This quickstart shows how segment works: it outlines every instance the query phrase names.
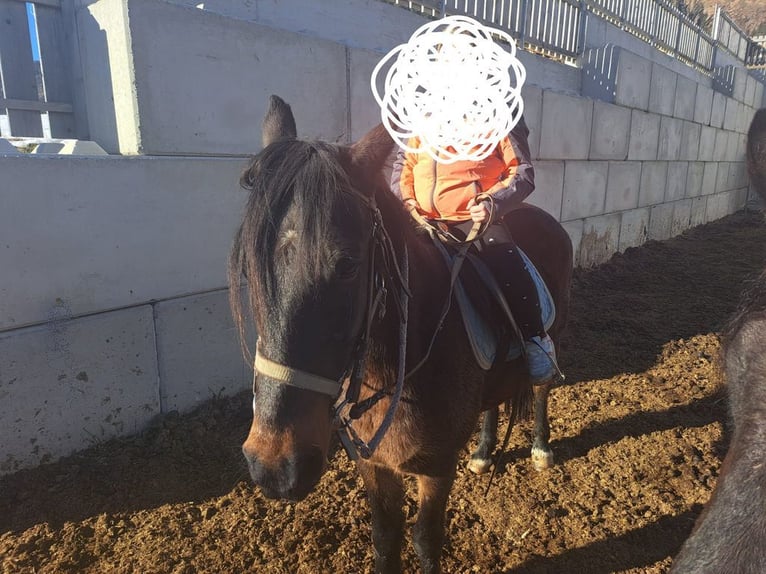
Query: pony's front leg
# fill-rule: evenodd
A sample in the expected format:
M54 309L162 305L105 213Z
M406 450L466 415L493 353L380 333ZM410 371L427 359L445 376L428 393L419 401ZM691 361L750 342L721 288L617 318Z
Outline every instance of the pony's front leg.
M444 537L445 508L454 478L454 473L444 477L418 476L418 485L419 505L418 514L413 534L414 547L420 560L423 574L437 574L441 572L440 561Z
M492 464L492 456L496 447L497 437L497 431L499 408L495 407L488 410L483 413L483 420L478 448L472 454L467 466L470 471L476 474L484 474L489 470Z
M398 573L402 572L401 561L401 551L403 539L405 518L403 510L404 498L404 487L401 477L388 468L374 465L360 459L357 464L366 489L371 510L372 520L372 536L375 558L375 572L379 574Z
M533 442L531 452L531 456L534 468L539 471L549 468L554 465L553 453L549 445L550 431L548 416L548 397L552 384L552 380L546 383L533 386L534 404L534 421Z

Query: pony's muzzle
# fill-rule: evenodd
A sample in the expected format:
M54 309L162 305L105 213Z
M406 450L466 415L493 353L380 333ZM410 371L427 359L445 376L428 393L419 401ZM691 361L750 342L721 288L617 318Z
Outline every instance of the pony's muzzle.
M245 444L243 451L252 480L262 491L267 498L297 501L304 499L318 483L325 469L325 456L319 447L312 447L295 453L267 464L248 449Z

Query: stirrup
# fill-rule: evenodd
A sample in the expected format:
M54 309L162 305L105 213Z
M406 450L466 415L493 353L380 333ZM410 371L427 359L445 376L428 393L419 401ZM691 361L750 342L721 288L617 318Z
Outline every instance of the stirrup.
M556 362L556 358L555 347L550 336L546 335L545 337L532 337L529 341L525 341L527 364L530 379L533 385L537 385L549 382L559 373Z

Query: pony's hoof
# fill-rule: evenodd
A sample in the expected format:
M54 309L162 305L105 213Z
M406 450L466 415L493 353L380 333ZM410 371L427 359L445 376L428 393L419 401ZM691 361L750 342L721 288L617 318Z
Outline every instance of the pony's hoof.
M473 473L479 475L487 473L490 469L492 465L491 459L473 458L468 461L467 468Z
M552 451L533 448L531 452L531 457L533 465L536 471L541 471L552 467L554 463L554 459Z

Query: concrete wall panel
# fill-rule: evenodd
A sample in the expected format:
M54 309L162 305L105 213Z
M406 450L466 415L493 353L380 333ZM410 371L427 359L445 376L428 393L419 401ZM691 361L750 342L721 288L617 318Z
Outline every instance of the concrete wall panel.
M651 206L650 213L650 217L648 235L648 239L659 240L663 240L668 239L671 235L673 216L674 205L670 202Z
M674 110L673 115L678 118L686 120L693 120L694 118L696 100L697 82L683 76L677 75L676 96L674 106Z
M726 103L728 98L720 92L715 91L713 94L711 113L710 125L717 128L722 128L726 109Z
M685 197L695 197L701 195L704 170L704 162L690 162L688 168Z
M619 52L618 68L616 82L615 103L628 107L647 110L649 105L652 70L652 62L624 49Z
M564 180L564 170L565 162L561 161L548 161L542 160L535 163L535 190L525 201L543 209L558 219L561 219L562 204Z
M48 321L61 304L74 316L129 306L226 286L227 256L247 195L237 184L245 161L237 159L135 158L50 156L0 157L0 172L7 181L24 182L17 201L9 201L0 208L0 228L4 237L13 238L11 242L5 240L0 251L0 269L13 269L14 273L0 273L0 331Z
M693 122L684 121L683 123L679 159L687 161L696 161L699 156L701 130L702 126Z
M671 117L663 116L660 123L660 128L658 150L658 159L663 160L676 160L680 158L683 129L683 121Z
M358 49L348 49L349 65L349 102L350 112L348 120L350 124L350 137L346 140L351 143L356 141L381 122L381 111L372 94L370 83L372 72L381 57L379 53ZM382 82L379 80L379 90L382 90ZM303 129L298 124L298 130Z
M175 410L186 412L198 406L204 401L219 395L229 395L251 387L253 374L243 355L228 303L228 289L214 292L175 299L156 304L155 308L160 385L160 396L163 413ZM252 353L254 347L254 336L248 345Z
M650 208L639 208L621 213L621 225L619 243L619 251L624 251L628 248L642 245L647 240Z
M698 160L703 161L713 161L715 150L715 141L717 133L717 128L706 126L701 126L700 139Z
M680 199L685 196L686 190L688 171L688 162L669 162L666 187L665 201L672 201Z
M641 173L641 162L609 162L605 211L607 213L632 209L638 205L639 192Z
M533 160L539 159L540 149L540 141L542 125L542 116L543 92L541 88L525 84L522 90L522 95L524 103L524 119L529 131L528 141L530 146L530 152Z
M658 162L643 162L640 185L639 198L639 207L649 206L660 203L664 200L668 169L668 162Z
M0 355L2 359L0 384L0 475L57 459L85 446L120 435L137 432L154 416L160 412L152 308L145 306L73 320L66 319L67 310L62 306L60 313L51 323L0 334Z
M699 124L705 125L709 125L711 119L711 115L713 99L713 92L712 88L701 84L697 84L697 88L695 100L694 114L693 121Z
M588 159L588 144L591 139L591 132L593 113L593 100L575 97L546 90L543 95L542 125L540 147L540 158L545 159Z
M652 71L649 104L648 111L668 116L672 116L675 110L676 90L678 74L661 65L656 63L652 63Z
M618 250L621 214L612 214L584 219L583 235L580 244L579 259L580 265L586 267L606 262Z
M661 117L657 115L633 109L631 113L631 124L630 128L628 160L656 160L659 146L660 122Z
M563 207L562 205L562 220L578 219L603 214L604 210L608 169L608 162L602 161L567 161L565 167Z
M716 185L718 166L718 162L705 162L703 171L702 188L702 195L710 195L716 193Z
M693 198L692 201L690 217L690 227L692 227L706 223L707 205L707 196Z
M725 111L723 125L723 129L730 131L735 131L737 128L737 120L739 112L740 104L738 101L733 98L727 98L726 101Z
M627 158L631 119L631 109L598 101L594 101L592 132L590 146L590 159L623 160Z
M580 219L567 222L562 222L562 226L566 231L572 241L574 264L575 266L579 265L579 256L580 246L583 234L584 220Z
M671 236L675 236L678 235L690 227L691 223L692 198L674 202L671 229Z
M187 155L216 153L240 155L257 152L260 148L260 125L271 94L279 95L292 105L299 133L304 137L344 141L347 137L347 118L346 49L337 43L217 15L213 13L151 0L129 0L128 5L143 153Z

